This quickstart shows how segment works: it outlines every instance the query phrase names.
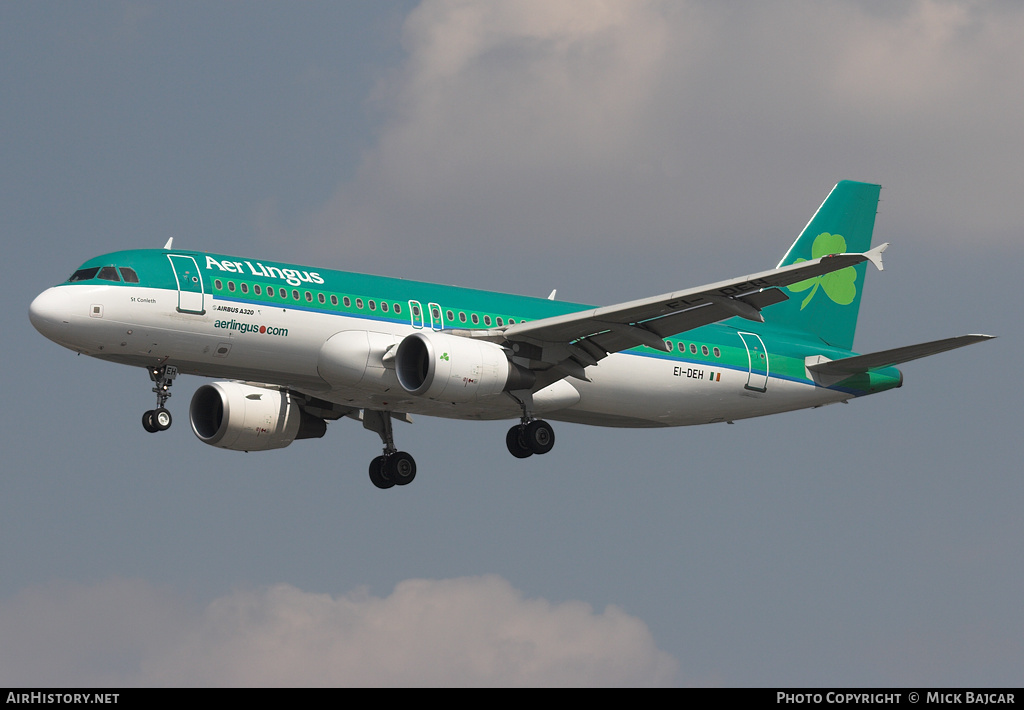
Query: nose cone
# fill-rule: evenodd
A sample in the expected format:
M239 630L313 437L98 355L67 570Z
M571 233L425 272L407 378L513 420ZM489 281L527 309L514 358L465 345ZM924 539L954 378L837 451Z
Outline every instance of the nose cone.
M57 342L61 342L69 327L71 312L71 297L64 288L54 287L48 289L36 297L30 305L29 313L30 321L37 330L46 337Z

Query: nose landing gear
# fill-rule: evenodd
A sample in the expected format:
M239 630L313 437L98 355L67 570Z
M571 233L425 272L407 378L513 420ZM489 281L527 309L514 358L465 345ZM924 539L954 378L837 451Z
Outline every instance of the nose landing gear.
M173 421L170 411L164 407L166 402L171 396L170 388L178 374L177 367L167 365L165 366L148 368L149 375L155 386L151 389L157 395L157 408L145 412L142 417L142 425L147 432L154 433L169 429Z

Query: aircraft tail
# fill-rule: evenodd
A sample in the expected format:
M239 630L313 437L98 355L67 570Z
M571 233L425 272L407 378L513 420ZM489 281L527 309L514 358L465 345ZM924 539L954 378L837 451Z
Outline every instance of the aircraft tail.
M811 334L831 346L852 350L859 308L867 267L867 262L793 284L783 289L790 299L763 310L766 322ZM779 267L837 253L864 253L870 248L880 189L879 185L841 180L831 191L780 263Z

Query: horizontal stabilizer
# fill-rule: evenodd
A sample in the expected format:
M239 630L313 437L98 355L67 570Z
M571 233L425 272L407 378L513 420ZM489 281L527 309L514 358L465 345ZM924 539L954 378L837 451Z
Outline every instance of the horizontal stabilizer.
M996 337L982 334L971 334L897 348L879 352L807 365L809 371L823 375L838 376L847 376L895 365L987 340Z

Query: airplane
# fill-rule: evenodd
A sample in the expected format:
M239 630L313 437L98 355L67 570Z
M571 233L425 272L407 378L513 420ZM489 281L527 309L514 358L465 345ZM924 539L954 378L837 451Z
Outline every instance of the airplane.
M507 450L518 459L550 452L556 436L546 419L609 427L667 427L725 422L835 403L903 386L903 375L894 365L990 339L988 335L965 335L867 354L853 353L853 341L868 261L881 270L886 243L870 249L881 186L843 180L837 183L775 269L697 287L603 307L537 298L172 248L119 251L88 260L64 282L40 293L30 305L30 322L47 338L80 354L147 369L157 405L142 416L143 429L155 434L171 427L170 388L179 373L221 379L198 387L189 406L190 428L203 443L231 450L260 451L285 447L298 439L323 437L329 421L352 418L380 436L384 451L370 462L369 478L380 489L406 485L417 475L415 459L395 446L392 423L423 415L472 420L519 419L506 433Z

